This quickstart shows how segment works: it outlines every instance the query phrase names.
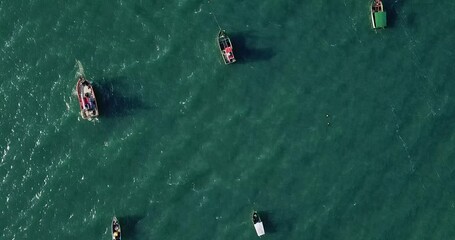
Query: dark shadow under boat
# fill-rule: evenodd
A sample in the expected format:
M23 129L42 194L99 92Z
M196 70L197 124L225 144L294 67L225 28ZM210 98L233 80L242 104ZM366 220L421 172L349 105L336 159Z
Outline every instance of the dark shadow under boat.
M292 232L294 231L296 226L295 225L297 217L295 213L293 212L283 213L282 210L269 210L265 211L258 211L258 216L259 214L264 225L267 234L268 233L277 233L275 232L286 233ZM279 222L274 222L273 218L281 219L280 220Z
M123 227L122 228L122 236L126 239L132 239L136 237L136 226L139 221L145 217L142 216L135 215L131 216L119 217L119 221L121 221Z
M231 34L231 40L235 43L236 49L236 56L239 62L240 63L244 63L270 60L272 58L276 55L272 47L255 47L255 43L259 42L264 43L264 41L257 36L250 32L239 32Z
M398 1L394 0L382 0L384 6L388 6L385 10L387 11L387 28L394 27L396 23L397 25L398 17L398 13L402 13L402 9L403 5L405 5L407 0L402 0ZM405 24L411 26L415 25L414 24L415 18L416 17L415 13L407 13L406 16L401 19L406 21L402 24Z
M128 116L139 110L147 110L151 108L143 102L138 96L134 96L133 90L129 90L128 79L125 77L116 77L114 78L106 78L100 79L95 82L99 83L93 87L97 90L98 97L98 101L99 107L102 113L103 117L121 117Z
M269 215L271 215L266 211L258 211L258 213L261 217L261 219L264 225L267 226L267 231L268 233L272 233L276 232L276 227L271 220Z

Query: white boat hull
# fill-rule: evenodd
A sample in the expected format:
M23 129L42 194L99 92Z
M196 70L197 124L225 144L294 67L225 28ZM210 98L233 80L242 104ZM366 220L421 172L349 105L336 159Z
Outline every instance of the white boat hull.
M265 234L265 232L262 222L257 222L259 223L254 224L255 229L258 236L266 235Z

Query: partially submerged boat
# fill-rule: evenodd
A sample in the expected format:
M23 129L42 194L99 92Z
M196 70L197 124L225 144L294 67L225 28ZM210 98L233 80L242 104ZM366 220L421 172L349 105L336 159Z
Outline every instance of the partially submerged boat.
M121 230L119 222L115 216L114 215L112 222L112 239L115 240L121 240Z
M96 99L94 90L92 85L87 79L86 80L84 75L80 75L77 82L76 89L80 107L80 113L83 119L91 120L99 116L98 105Z
M372 25L374 29L381 28L385 28L387 25L387 16L385 11L384 10L383 4L381 0L373 0L371 7L371 17Z
M236 62L236 60L233 51L233 47L230 38L229 38L224 30L220 30L217 37L217 40L219 48L225 64L230 64Z
M259 237L265 234L264 226L263 225L262 221L257 212L258 211L253 211L252 218L253 224L257 234Z

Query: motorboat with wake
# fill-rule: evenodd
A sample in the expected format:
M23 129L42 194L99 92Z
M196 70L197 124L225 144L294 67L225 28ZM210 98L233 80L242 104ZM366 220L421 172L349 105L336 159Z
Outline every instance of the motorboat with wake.
M115 216L114 215L112 222L112 240L121 240L121 230L119 222Z
M226 33L225 31L220 29L219 34L218 32L217 40L221 55L225 64L230 64L236 62L236 60L233 51L233 47L230 39Z
M373 0L372 4L371 5L371 17L372 25L374 29L381 28L385 28L387 25L387 16L385 11L384 10L383 4L381 0Z
M252 221L257 234L260 238L263 235L265 235L265 232L264 227L262 221L257 212L258 211L253 211L252 217Z

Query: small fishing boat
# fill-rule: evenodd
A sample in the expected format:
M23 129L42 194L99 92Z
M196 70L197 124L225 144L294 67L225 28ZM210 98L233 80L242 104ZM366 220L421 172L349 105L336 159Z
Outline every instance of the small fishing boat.
M263 225L262 221L257 212L258 211L253 211L252 218L253 224L257 234L259 237L265 234L264 226Z
M112 239L115 240L121 240L121 230L119 222L115 216L114 215L112 222Z
M233 51L233 47L230 38L229 38L224 30L220 30L217 37L217 40L219 48L225 64L230 64L236 62L236 60Z
M83 119L91 120L92 119L98 117L99 114L98 107L93 87L89 81L82 75L80 75L77 82L76 89L80 107L80 113Z
M374 29L381 28L385 28L387 25L387 16L385 11L384 10L383 4L381 0L373 0L371 7L371 17L372 25Z

